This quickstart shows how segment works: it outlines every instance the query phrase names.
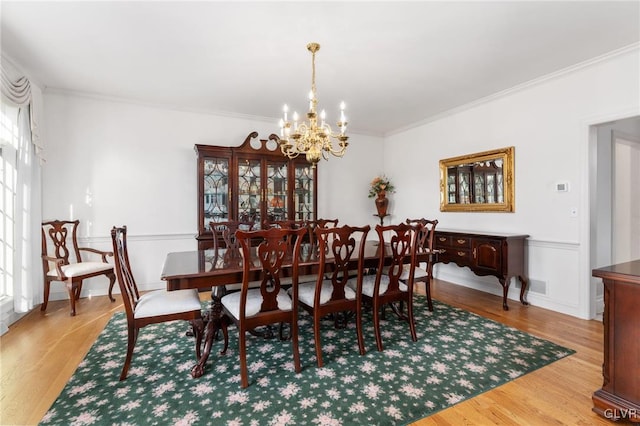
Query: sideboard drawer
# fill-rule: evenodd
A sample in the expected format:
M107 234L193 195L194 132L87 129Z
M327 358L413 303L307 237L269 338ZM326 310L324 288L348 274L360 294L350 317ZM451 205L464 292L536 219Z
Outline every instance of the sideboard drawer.
M440 255L440 261L447 262L452 262L460 264L468 264L470 261L470 251L468 250L452 248L448 248L445 252Z
M451 247L458 248L469 248L471 245L471 239L465 237L461 237L451 236L451 242L450 240Z
M440 249L445 248L447 248L451 246L451 238L447 236L436 235L435 240L436 248Z

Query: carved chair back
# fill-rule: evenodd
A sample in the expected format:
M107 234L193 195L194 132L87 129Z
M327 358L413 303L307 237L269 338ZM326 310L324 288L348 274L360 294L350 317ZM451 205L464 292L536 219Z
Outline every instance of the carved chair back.
M406 223L410 225L414 225L421 224L423 227L418 236L417 247L417 253L430 253L433 251L434 245L435 230L439 220L430 220L423 218L419 219L406 219Z
M363 270L363 263L365 252L365 243L367 235L370 230L370 226L360 227L353 227L345 225L341 227L327 228L319 227L315 229L315 235L318 242L319 264L318 280L316 287L314 306L320 306L320 302L322 282L326 279L330 280L333 290L328 302L346 299L345 288L350 278L349 272L354 269L354 262L357 262L358 285L361 289ZM325 273L327 257L331 258L333 267L331 273Z
M210 228L213 234L214 249L218 249L221 240L225 247L236 249L239 249L239 245L236 240L235 232L240 229L248 231L252 230L255 224L251 222L239 221L229 220L231 221L210 222Z
M67 265L71 263L77 263L82 261L80 252L77 241L77 231L79 224L79 220L69 221L54 220L42 223L41 231L42 235L42 255L53 257L63 260L62 264ZM45 276L49 269L49 262L43 259L43 263ZM72 251L75 258L69 258Z
M422 224L412 225L401 223L397 225L376 226L376 231L379 237L380 245L386 249L388 244L391 263L387 268L384 268L385 262L385 255L381 252L375 286L374 294L378 294L382 275L384 274L388 276L388 286L386 294L398 293L400 290L401 276L404 268L409 267L414 269L416 262L417 239L422 229ZM410 279L407 284L412 295L413 279L412 274L410 274ZM390 237L386 242L385 237L385 233L390 233ZM410 263L405 265L407 255L410 259Z
M128 255L127 241L126 237L127 233L127 226L121 227L113 227L111 232L115 263L116 273L124 304L127 317L129 320L133 320L135 309L138 303L140 296L131 268Z
M293 291L297 298L297 288L298 266L300 256L302 237L307 231L303 228L295 230L289 229L272 228L267 230L247 231L240 230L236 231L236 236L241 246L244 259L252 259L254 263L247 261L243 262L243 281L240 305L240 320L245 319L246 297L253 276L250 270L252 266L258 266L260 270L257 281L260 281L260 290L262 297L262 303L259 313L266 313L279 311L277 299L281 289L281 275L283 262L292 262ZM297 306L297 300L293 297L293 305Z

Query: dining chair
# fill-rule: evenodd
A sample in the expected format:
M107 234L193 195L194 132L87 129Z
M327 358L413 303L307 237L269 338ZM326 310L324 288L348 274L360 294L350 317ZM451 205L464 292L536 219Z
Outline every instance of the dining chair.
M222 258L224 265L228 267L234 264L240 264L242 259L240 245L235 235L237 230L243 230L248 231L252 230L255 224L250 222L236 221L232 221L210 222L210 228L213 234L213 249L217 252L223 252ZM240 290L242 283L231 283L224 286L212 286L212 292L220 298L227 292Z
M222 221L216 222L212 220L209 224L209 228L212 232L215 241L213 242L214 248L223 248L230 244L238 249L239 245L234 245L234 237L235 231L239 229L246 230L253 230L256 223L236 220L229 220L227 221ZM225 233L226 230L230 231Z
M303 235L306 231L305 227L298 230L273 228L264 230L248 231L237 230L235 235L240 244L244 261L242 287L239 292L226 294L221 300L224 314L235 323L239 334L239 350L241 381L242 388L246 388L248 383L246 344L246 333L255 328L280 323L287 323L290 327L289 337L291 341L296 374L301 371L298 341L298 268ZM293 267L291 298L281 284L281 274L283 262L290 262ZM250 288L249 284L257 278L260 283L260 288Z
M324 228L337 227L339 222L339 219L316 219L318 220L314 221L317 226L317 227Z
M362 282L362 296L363 302L372 307L373 319L376 342L378 352L383 350L380 326L380 318L381 312L388 304L399 319L408 321L412 340L417 342L413 309L413 275L410 273L406 283L400 280L401 275L406 267L414 268L416 263L416 257L417 237L423 225L409 225L404 222L397 225L382 226L377 224L375 228L379 238L379 259L375 275L364 275ZM353 290L357 289L357 282L352 279L348 284ZM406 266L404 262L408 256L411 262ZM407 306L407 313L403 312L404 302ZM385 238L385 232L390 235L387 242ZM391 263L385 268L385 261Z
M362 327L361 294L366 236L370 230L370 226L360 227L351 227L346 225L341 227L327 228L317 227L314 233L318 242L319 268L317 281L309 283L300 283L298 293L298 298L301 307L307 311L313 318L313 324L317 363L319 367L323 367L323 359L321 343L321 320L329 314L338 315L343 313L345 325L348 313L356 313L356 333L360 354L364 356L365 350ZM357 268L356 291L347 286L353 261L357 262ZM331 268L327 270L327 259L331 260ZM338 326L337 319L334 324Z
M200 359L204 325L201 310L201 303L196 289L175 291L157 290L140 294L133 275L129 259L127 244L127 226L112 227L111 234L113 248L115 255L115 267L127 318L127 352L123 368L120 377L121 381L126 379L133 357L133 353L140 329L148 325L178 320L189 321L195 338L195 346L196 358Z
M334 228L338 226L339 219L324 219L320 219L307 221L307 225L309 228L309 242L313 245L318 245L317 241L315 240L315 236L314 231L318 228Z
M40 311L45 311L48 304L51 282L58 281L65 283L69 294L70 304L70 316L76 316L76 302L80 297L84 280L103 275L109 278L108 297L114 303L112 292L116 280L113 264L107 263L107 256L113 256L112 252L103 251L95 249L78 246L77 233L80 221L53 220L42 222L41 231L42 242L41 255L43 265L44 287L44 296ZM82 252L101 257L101 261L89 261L81 257ZM72 251L76 261L70 256Z
M278 220L274 221L265 221L262 226L266 229L272 228L293 229L305 228L308 222L305 220Z
M403 270L400 280L407 283L409 278L409 274L413 271L414 283L419 282L424 282L428 306L429 311L433 311L433 305L431 295L431 284L433 276L433 266L435 253L434 250L434 242L435 230L439 220L429 220L424 218L418 219L411 219L407 218L406 223L410 225L414 225L421 224L423 228L419 233L417 242L416 253L417 256L423 254L427 256L428 260L422 264L417 264L413 269L407 268Z

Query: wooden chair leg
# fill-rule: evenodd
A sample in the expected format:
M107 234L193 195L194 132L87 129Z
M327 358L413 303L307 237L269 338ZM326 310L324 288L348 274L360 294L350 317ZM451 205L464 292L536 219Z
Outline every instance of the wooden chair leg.
M41 306L41 311L45 311L47 307L49 297L50 289L50 281L45 280L44 283L44 289L43 302Z
M83 283L83 281L82 280L77 283L75 291L75 299L78 300L79 300L81 294Z
M131 362L135 345L137 339L138 329L133 327L128 327L127 351L125 361L120 377L120 381L126 379Z
M108 276L110 281L108 295L111 302L115 302L115 299L112 294L113 288L116 281L116 277L114 273L111 273L106 276Z
M240 361L241 383L241 388L248 388L248 376L246 354L246 333L244 329L239 330L239 355Z
M228 348L229 339L228 330L228 326L231 322L229 318L225 315L223 315L223 316L220 320L220 327L222 331L224 339L224 345L223 350L219 353L221 354L225 354Z
M362 314L361 309L358 308L356 312L356 330L358 342L359 347L360 355L364 355L366 351L365 349L364 342L362 324Z
M321 344L320 327L320 318L317 312L314 315L314 335L316 351L317 363L318 367L321 368L323 367L323 360Z
M75 304L76 300L76 296L75 292L76 290L73 286L73 282L67 282L67 289L69 294L70 302L70 316L75 316L76 314Z
M292 346L294 361L294 368L296 373L301 373L301 366L299 350L298 341L298 328L297 319L298 318L294 317L290 325L291 333Z
M431 280L432 279L428 278L425 282L425 291L427 299L428 309L431 312L433 312L433 304L431 296Z
M380 313L379 315L380 308L378 305L377 301L373 301L373 319L375 335L377 348L378 351L383 351L383 347L382 342L380 328Z
M411 335L414 342L417 341L417 337L414 318L413 309L413 305L412 300L408 300L407 305L407 318L409 323Z

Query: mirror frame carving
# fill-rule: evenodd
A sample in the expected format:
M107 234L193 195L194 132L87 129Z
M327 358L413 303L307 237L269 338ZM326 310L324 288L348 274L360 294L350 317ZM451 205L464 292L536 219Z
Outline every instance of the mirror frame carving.
M515 174L514 170L515 152L514 146L505 148L487 151L440 160L440 211L447 212L515 212L515 197L514 193L515 185ZM503 164L503 197L504 201L500 203L449 203L448 168L466 164L489 161L491 160L502 160ZM473 185L472 181L469 185Z

